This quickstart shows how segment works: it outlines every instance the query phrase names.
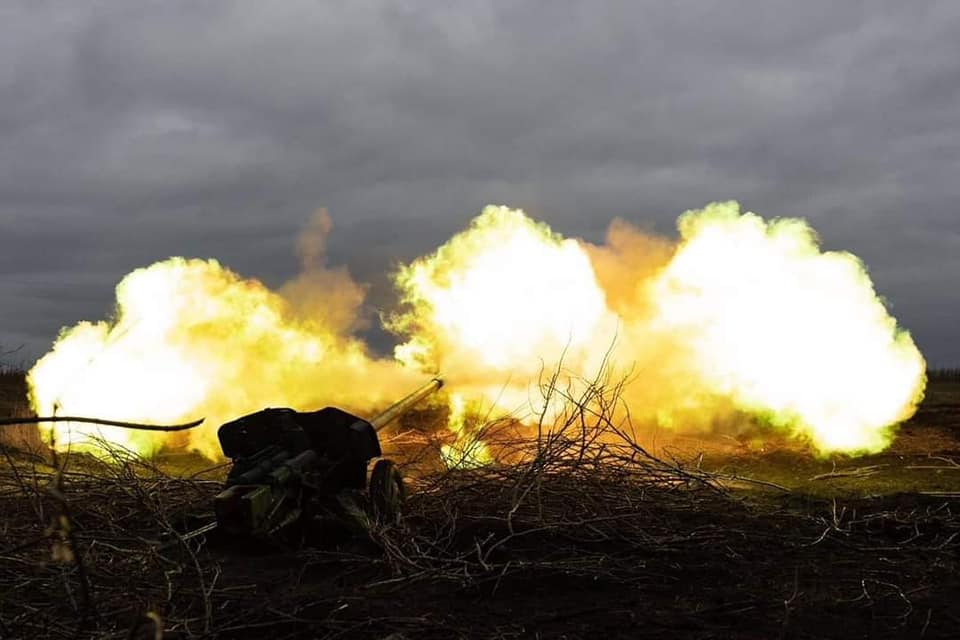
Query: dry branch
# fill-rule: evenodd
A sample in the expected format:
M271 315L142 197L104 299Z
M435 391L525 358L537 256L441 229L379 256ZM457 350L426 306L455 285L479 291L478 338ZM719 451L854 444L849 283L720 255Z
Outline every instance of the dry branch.
M123 450L113 450L109 461L75 455L51 465L39 457L7 452L0 474L0 635L5 637L68 638L318 637L323 638L496 638L540 636L658 638L757 637L831 637L841 628L847 637L939 637L957 628L953 593L960 591L960 516L953 496L918 496L825 502L792 495L757 503L727 489L731 477L707 473L695 462L661 460L636 442L628 414L618 410L621 387L605 375L559 387L559 377L544 376L542 395L563 400L559 414L541 413L532 439L511 420L490 420L478 429L508 462L474 469L429 469L428 460L439 461L439 440L421 439L420 450L408 450L412 492L401 523L375 526L365 538L326 548L281 542L256 548L204 539L182 540L184 515L205 511L220 485L218 479L178 478ZM82 560L85 579L73 559L51 553L63 541L50 522L69 508L71 547ZM176 542L164 548L154 544L164 533Z

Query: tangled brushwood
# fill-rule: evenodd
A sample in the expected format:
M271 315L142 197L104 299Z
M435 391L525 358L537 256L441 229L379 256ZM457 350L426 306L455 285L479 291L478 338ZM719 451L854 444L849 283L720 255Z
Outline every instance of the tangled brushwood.
M553 418L542 415L534 436L509 442L506 422L492 422L476 434L497 443L499 464L438 471L440 442L425 442L409 455L409 498L401 521L372 523L365 535L326 549L298 540L255 545L176 537L188 515L204 511L221 486L223 467L188 477L172 477L150 462L114 448L111 460L5 451L0 481L2 544L0 554L0 636L15 638L170 638L223 637L416 638L621 637L682 638L947 637L960 628L954 597L960 590L960 517L953 502L942 497L911 495L824 501L755 482L756 491L730 490L730 478L702 471L696 464L656 457L636 442L628 420L613 421L620 388L606 380L588 382L576 393L558 387L554 378L545 382L545 394L562 396L566 408Z

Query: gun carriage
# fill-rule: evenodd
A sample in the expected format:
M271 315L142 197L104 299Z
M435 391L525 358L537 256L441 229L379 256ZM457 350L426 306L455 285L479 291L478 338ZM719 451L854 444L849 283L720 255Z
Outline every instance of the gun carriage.
M301 412L286 408L268 408L239 418L220 426L218 435L223 453L234 461L224 488L214 499L216 522L201 528L206 531L216 528L232 536L271 537L298 523L325 518L348 523L363 521L396 522L406 496L402 476L393 461L382 457L378 432L443 386L442 380L434 379L368 421L333 406L311 412ZM369 462L378 458L368 476Z

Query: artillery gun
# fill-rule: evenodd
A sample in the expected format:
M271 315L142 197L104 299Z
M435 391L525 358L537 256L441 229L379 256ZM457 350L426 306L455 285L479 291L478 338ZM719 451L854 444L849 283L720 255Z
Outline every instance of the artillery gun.
M397 521L405 498L405 490L401 474L392 461L383 458L377 433L444 385L440 378L435 378L371 419L365 420L335 407L329 407L313 412L300 412L287 408L267 408L224 424L217 431L223 454L233 461L224 488L214 499L215 520L158 544L162 547L216 530L233 537L267 538L282 532L295 524L326 519L344 524ZM0 427L19 424L54 422L92 423L131 429L167 432L181 431L197 427L203 420L171 425L147 424L78 416L0 418ZM368 481L367 470L370 461L379 458L374 465Z
M335 521L350 528L362 521L396 522L406 496L402 476L393 461L383 458L377 433L443 386L442 379L432 380L368 421L332 406L313 412L301 412L286 408L268 408L223 424L217 431L223 453L234 461L224 488L213 500L216 520L181 537L192 537L215 529L232 537L270 538L298 524ZM380 457L374 464L368 481L367 472L369 461Z

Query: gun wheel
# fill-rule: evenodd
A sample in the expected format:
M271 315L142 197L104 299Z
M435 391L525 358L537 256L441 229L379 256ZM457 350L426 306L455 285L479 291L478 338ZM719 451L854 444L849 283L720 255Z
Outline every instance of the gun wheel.
M381 459L376 462L372 470L369 487L370 496L375 518L382 523L398 523L405 498L405 488L401 473L393 461L386 459Z

